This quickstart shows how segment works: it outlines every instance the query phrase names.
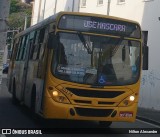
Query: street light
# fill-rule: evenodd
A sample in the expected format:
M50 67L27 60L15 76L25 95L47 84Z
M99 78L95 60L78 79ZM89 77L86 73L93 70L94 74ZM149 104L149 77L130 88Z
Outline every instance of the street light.
M24 29L24 31L27 27L28 18L31 18L33 16L25 15L25 20Z

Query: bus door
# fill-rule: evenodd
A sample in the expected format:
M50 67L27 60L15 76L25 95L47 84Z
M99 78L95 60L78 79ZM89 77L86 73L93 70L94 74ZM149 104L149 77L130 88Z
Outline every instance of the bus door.
M12 52L10 56L9 55L10 60L8 73L7 80L7 84L9 92L11 92L11 88L13 76L13 72L15 59L18 47L19 42L19 38L16 38L14 41L12 49Z
M29 62L30 54L32 47L30 46L33 46L34 40L35 31L33 32L31 32L28 36L26 44L27 44L27 48L25 49L24 56L25 54L24 61L24 68L22 78L22 88L21 92L22 90L21 95L22 101L24 101L25 93L26 92L28 87L26 85L27 80L27 76L31 74L28 74L29 66Z
M29 108L31 104L31 96L33 95L37 97L32 97L37 99L36 101L36 105L39 104L40 104L41 100L42 91L43 91L44 80L44 76L46 71L44 70L45 66L45 62L46 58L45 57L46 53L45 46L46 48L46 43L48 31L45 27L40 29L35 30L35 33L33 39L30 38L29 42L31 46L30 45L29 58L27 64L28 65L27 67L28 69L26 73L27 73L25 77L26 81L25 82L26 86L25 84L24 98L25 106L26 104ZM39 105L35 107L37 108Z

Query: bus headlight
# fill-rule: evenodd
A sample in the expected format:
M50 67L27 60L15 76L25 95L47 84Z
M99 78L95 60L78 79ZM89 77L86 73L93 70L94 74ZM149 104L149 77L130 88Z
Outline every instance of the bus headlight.
M70 104L70 103L66 96L59 91L58 90L54 90L52 93L52 98L57 102L61 103L65 103Z
M136 100L137 96L136 95L138 94L133 94L129 96L122 101L118 106L120 106L120 107L132 105Z
M48 89L50 94L54 101L61 103L65 103L70 104L70 102L66 96L58 90L54 88L49 87Z
M57 92L56 90L52 92L53 96L56 97L58 96L58 90Z
M130 102L131 101L134 101L135 99L135 97L133 95L129 97Z

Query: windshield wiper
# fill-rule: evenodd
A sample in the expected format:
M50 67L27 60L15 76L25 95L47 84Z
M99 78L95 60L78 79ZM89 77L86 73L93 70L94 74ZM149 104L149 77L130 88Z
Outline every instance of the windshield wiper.
M81 32L77 32L79 38L83 44L84 46L87 50L88 54L92 54L92 52L89 45L86 41L82 33Z

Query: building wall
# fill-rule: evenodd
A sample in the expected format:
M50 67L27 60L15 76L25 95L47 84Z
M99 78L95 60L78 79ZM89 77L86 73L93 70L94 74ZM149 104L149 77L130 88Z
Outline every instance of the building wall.
M81 12L94 13L107 15L107 8L108 0L103 0L103 4L98 5L100 4L98 4L98 0L86 0L86 6L83 6L82 4L82 0L80 1L79 10Z
M33 3L32 16L31 26L37 23L38 23L39 13L39 9L40 11L39 7L41 0L33 0L35 1L31 3Z
M142 83L141 90L140 103L139 105L143 107L151 108L155 109L160 110L160 87L160 64L158 60L158 59L160 56L159 52L160 50L160 45L159 47L160 39L158 38L160 35L160 22L159 18L160 8L160 1L158 0L154 0L150 2L145 2L144 6L144 10L142 18L141 25L143 30L148 30L148 37L149 55L149 70L143 72Z
M55 0L50 1L52 0L46 0L45 11L44 15L44 19L54 14L55 2Z
M32 25L33 25L52 15L58 12L63 11L73 11L78 12L79 8L79 1L81 0L51 0L53 1L49 0L34 0L34 5L32 15L33 13L32 20Z
M111 16L115 16L124 18L134 20L140 23L141 26L143 31L148 31L148 37L149 55L149 70L146 71L146 70L142 72L141 84L140 97L139 106L141 107L153 109L160 110L160 89L160 64L157 58L158 58L160 47L159 45L160 41L160 39L157 37L160 36L160 19L159 21L160 14L159 16L160 10L160 1L158 0L125 0L125 2L119 3L118 4L118 0L111 0L109 14ZM97 0L86 0L86 6L82 6L82 0L74 0L74 5L75 3L73 10L76 11L82 12L95 13L107 15L108 5L109 0L103 0L103 4L101 5L97 5ZM72 11L73 0L57 0L56 12L63 11ZM52 1L46 0L45 18L53 14L54 14L55 0ZM38 1L40 0L34 0L36 1L34 2ZM48 1L48 6L47 4Z

